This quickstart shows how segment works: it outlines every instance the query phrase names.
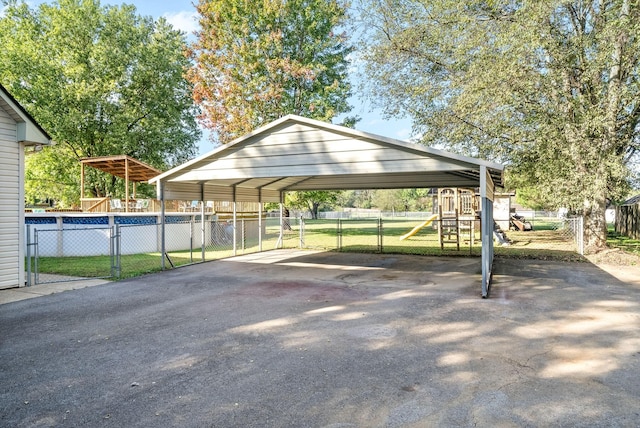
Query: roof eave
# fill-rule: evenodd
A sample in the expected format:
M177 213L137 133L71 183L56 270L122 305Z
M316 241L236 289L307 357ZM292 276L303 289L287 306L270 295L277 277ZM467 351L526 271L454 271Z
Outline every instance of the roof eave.
M18 122L17 137L17 142L27 145L48 145L52 143L52 138L7 90L0 83L0 97L12 110L20 119Z

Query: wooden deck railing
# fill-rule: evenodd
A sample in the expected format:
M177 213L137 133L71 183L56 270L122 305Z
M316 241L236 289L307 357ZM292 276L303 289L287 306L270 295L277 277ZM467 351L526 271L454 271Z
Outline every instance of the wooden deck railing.
M85 198L81 199L81 207L83 212L109 212L109 202L110 198L107 197L103 198Z
M85 198L81 199L81 208L82 212L98 213L119 212L126 212L125 202L121 200L120 203L121 209L112 209L111 198L105 197L103 198ZM165 202L165 212L174 212L197 213L201 210L200 201L187 201L169 200ZM158 213L161 209L161 204L159 200L155 199L143 198L146 202L141 205L145 207L141 209L137 208L136 200L129 201L129 212L143 212ZM232 202L216 201L215 202L205 202L205 212L209 213L230 214L234 211ZM237 205L237 213L257 213L259 205L256 203L240 202Z

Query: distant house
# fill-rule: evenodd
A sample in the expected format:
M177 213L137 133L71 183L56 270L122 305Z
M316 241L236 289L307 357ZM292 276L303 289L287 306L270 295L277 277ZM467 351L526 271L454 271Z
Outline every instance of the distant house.
M51 138L35 121L26 111L8 92L4 87L0 85L0 238L0 288L11 288L25 285L25 265L24 188L24 164L26 147L50 144Z

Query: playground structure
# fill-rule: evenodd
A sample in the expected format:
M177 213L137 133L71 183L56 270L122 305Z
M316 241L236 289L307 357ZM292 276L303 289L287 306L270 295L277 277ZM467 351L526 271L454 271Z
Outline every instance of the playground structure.
M479 199L476 193L473 189L461 188L440 188L438 191L438 214L439 218L438 227L440 248L444 249L445 244L455 244L457 249L460 250L460 244L461 236L469 241L470 245L474 245L475 239L475 232L480 230L480 218Z
M440 246L443 250L446 244L454 244L459 251L461 239L468 241L470 245L474 245L476 231L480 231L480 221L479 198L474 189L460 188L440 188L438 191L437 200L433 201L436 207L436 213L404 235L400 237L400 240L405 240L413 236L423 228L429 225L436 219Z

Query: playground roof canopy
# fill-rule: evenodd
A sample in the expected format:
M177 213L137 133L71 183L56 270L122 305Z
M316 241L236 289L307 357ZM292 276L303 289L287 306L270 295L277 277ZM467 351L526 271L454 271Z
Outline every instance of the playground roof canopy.
M486 168L486 172L495 186L503 186L503 166L489 161L458 155L417 144L402 141L298 116L288 115L212 151L155 177L149 182L161 184L165 199L280 202L282 192L301 190L379 189L442 187L480 187L481 168Z

